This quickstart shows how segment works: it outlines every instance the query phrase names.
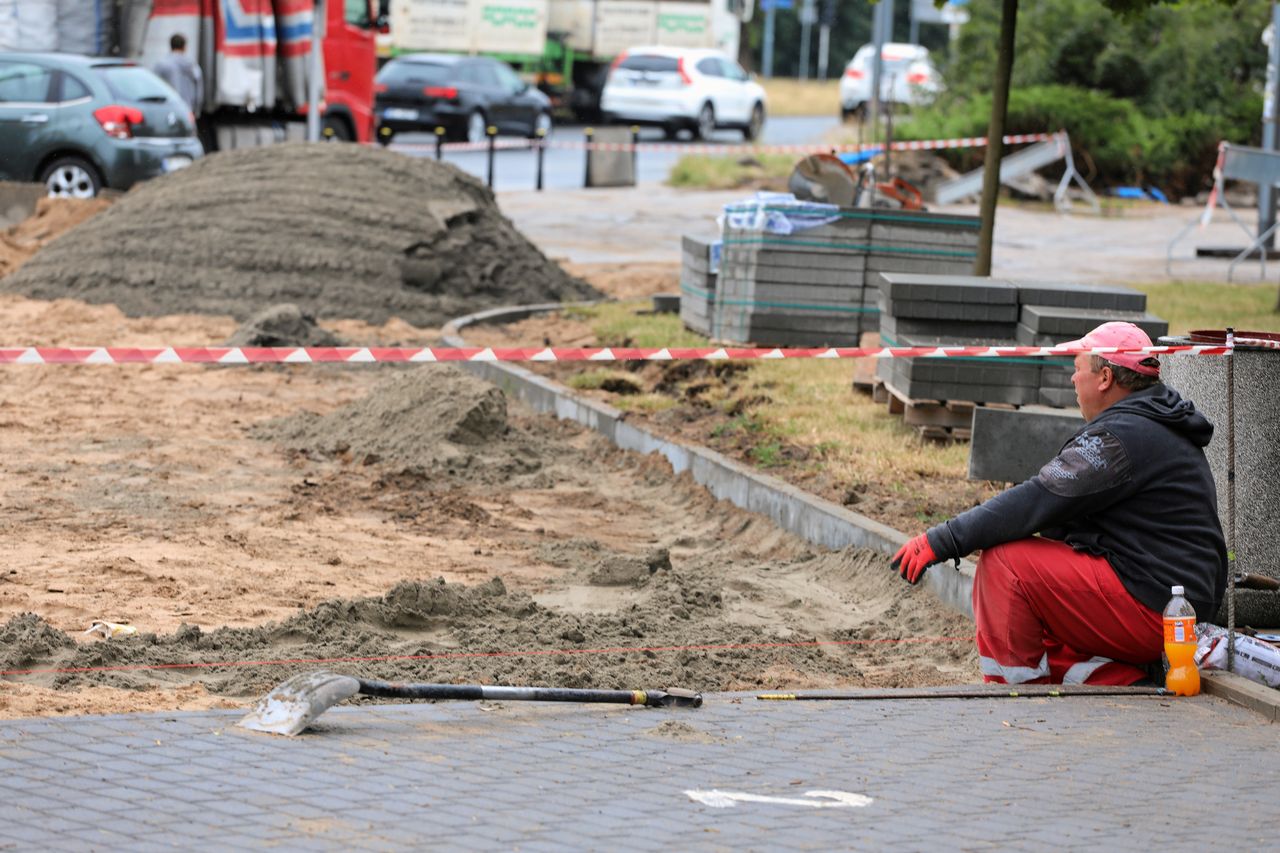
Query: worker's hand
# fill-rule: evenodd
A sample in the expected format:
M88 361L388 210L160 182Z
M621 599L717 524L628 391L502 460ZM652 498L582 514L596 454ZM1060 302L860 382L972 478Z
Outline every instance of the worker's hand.
M902 546L893 557L891 565L905 580L914 585L918 583L926 568L935 563L939 562L928 540L927 535L922 533Z

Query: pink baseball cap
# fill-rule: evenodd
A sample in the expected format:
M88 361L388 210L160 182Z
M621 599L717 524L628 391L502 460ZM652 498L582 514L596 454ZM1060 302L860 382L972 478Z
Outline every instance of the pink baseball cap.
M1118 321L1111 321L1100 325L1080 339L1068 342L1059 346L1088 348L1099 347L1149 347L1153 345L1147 333L1133 323ZM1141 353L1099 353L1100 357L1109 363L1129 369L1141 374L1152 376L1159 376L1159 361L1153 355Z

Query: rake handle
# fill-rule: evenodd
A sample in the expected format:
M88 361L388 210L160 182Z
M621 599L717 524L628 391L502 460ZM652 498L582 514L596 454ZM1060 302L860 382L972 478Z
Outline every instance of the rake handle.
M602 690L559 688L435 684L417 684L358 679L361 694L380 697L412 699L569 702L578 703L604 703L661 707L676 705L694 707L701 706L701 694L685 695L686 691Z

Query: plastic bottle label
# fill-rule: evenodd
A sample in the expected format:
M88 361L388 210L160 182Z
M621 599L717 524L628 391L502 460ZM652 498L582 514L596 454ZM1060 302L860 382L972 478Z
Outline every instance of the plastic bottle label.
M1195 627L1196 621L1194 617L1164 618L1164 643L1188 643L1195 642Z

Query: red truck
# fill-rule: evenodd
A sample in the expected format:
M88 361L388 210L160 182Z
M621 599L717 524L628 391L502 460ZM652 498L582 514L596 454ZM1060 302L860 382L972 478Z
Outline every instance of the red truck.
M322 37L322 133L326 138L367 142L374 140L373 90L376 68L377 0L77 0L20 0L0 27L0 49L60 52L123 57L150 68L170 53L170 37L180 33L186 40L188 56L200 66L204 80L202 103L195 106L206 148L233 148L304 137L309 87L313 66L312 37L318 28Z

